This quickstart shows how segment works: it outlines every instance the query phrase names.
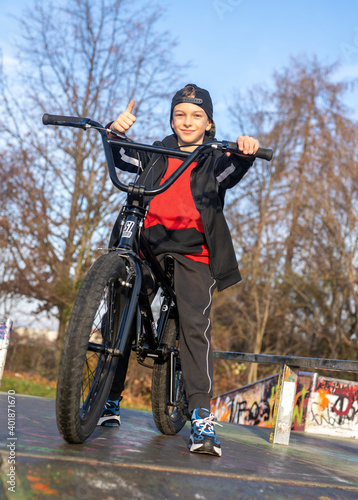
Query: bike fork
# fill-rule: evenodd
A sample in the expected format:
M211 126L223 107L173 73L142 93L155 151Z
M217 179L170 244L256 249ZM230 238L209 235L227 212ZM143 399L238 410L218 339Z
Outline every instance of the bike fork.
M130 334L132 324L134 319L137 315L137 311L138 297L140 292L141 286L142 281L141 272L138 262L137 262L129 256L128 258L131 265L135 270L135 276L136 276L132 285L132 292L126 316L124 323L123 320L119 326L119 331L117 337L120 339L118 347L118 351L120 356L124 353ZM125 282L122 286L128 286Z

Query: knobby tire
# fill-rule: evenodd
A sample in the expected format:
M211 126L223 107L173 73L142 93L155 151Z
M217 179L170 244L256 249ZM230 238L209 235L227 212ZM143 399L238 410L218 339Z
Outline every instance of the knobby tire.
M75 302L67 330L60 363L56 401L56 416L58 429L62 437L71 444L83 443L92 433L96 426L105 404L111 387L118 359L111 350L114 346L120 322L125 313L130 296L130 287L123 287L122 283L126 281L126 269L124 259L116 253L110 253L100 257L93 265L84 279Z

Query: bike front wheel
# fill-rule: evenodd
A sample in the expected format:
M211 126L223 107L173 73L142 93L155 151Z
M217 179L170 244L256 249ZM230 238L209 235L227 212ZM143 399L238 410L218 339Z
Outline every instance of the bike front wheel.
M175 355L171 363L170 357L164 361L157 361L154 363L152 379L152 410L154 421L159 431L166 435L176 435L184 426L186 421L190 419L188 412L183 377L178 356ZM169 318L163 336L162 343L167 345L170 348L178 349L179 345L178 338L178 322L176 318Z
M73 308L66 335L60 363L56 400L56 416L58 429L62 437L71 444L82 443L91 435L96 426L105 404L112 383L118 360L115 349L118 344L118 333L123 330L121 322L125 321L131 296L131 284L128 280L125 262L121 256L114 252L102 256L95 262L84 279Z

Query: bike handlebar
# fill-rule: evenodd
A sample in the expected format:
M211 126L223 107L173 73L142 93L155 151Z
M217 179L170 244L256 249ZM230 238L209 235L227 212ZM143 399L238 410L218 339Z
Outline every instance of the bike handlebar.
M46 113L42 116L42 121L44 125L49 125L66 126L76 128L88 129L89 128L98 126L102 127L102 125L88 118L83 117L79 117L59 115L53 115Z
M235 153L236 155L235 151L241 153L244 157L251 156L268 161L272 161L271 160L273 156L273 152L272 149L265 148L259 147L257 151L254 155L244 155L241 152L238 148L238 144L235 142L227 141L228 148L234 150L234 155ZM226 141L222 141L220 142L224 142Z
M194 151L190 152L167 148L154 145L149 145L121 140L108 138L107 134L107 130L103 125L88 118L58 115L53 115L45 113L42 119L43 125L50 125L65 126L84 129L95 128L100 132L106 157L109 172L112 183L121 191L128 192L131 186L122 183L117 175L112 153L111 146L128 148L138 150L182 158L186 158L177 170L162 184L155 188L145 188L142 194L145 196L153 196L162 193L172 185L175 181L204 150L212 148L231 153L244 158L259 158L268 161L272 160L273 152L271 149L261 148L253 155L245 155L239 150L236 142L225 141L213 141L204 143L196 147Z

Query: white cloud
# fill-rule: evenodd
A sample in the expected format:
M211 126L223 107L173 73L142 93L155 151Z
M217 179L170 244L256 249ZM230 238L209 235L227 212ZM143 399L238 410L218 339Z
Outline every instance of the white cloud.
M349 63L350 64L342 64L337 70L334 74L334 78L336 81L340 81L349 79L353 79L358 78L358 58L357 56L357 61Z
M14 57L7 55L8 56L3 56L2 59L3 67L5 71L5 73L9 74L14 71L18 68L18 60Z

